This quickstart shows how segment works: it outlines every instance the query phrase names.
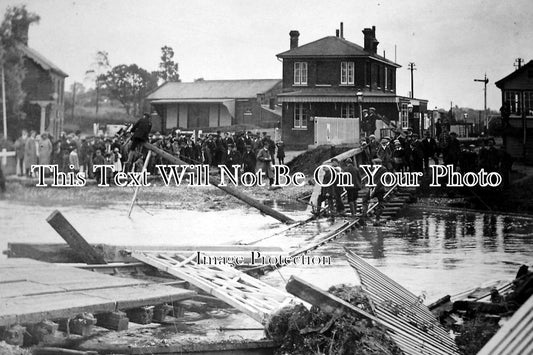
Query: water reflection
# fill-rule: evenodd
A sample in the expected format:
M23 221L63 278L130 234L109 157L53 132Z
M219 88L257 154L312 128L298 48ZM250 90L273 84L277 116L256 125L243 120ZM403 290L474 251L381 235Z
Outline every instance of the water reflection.
M390 222L382 227L367 227L356 230L346 237L324 246L315 252L321 254L336 255L336 267L344 266L343 247L347 247L414 292L425 290L431 296L436 297L461 291L492 280L512 279L516 273L519 263L533 263L533 219L505 217L495 214L412 211L401 219Z

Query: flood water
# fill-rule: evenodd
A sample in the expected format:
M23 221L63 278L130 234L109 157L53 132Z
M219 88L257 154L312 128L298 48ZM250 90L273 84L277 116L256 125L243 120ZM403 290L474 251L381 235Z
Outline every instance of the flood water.
M344 247L352 250L411 291L416 294L426 293L429 301L447 294L454 294L490 281L513 279L520 263L532 264L533 260L533 218L512 217L479 213L464 213L440 211L433 212L416 209L405 211L403 216L380 227L366 226L317 249L311 254L331 257L331 265L286 266L263 277L265 281L281 288L291 275L296 275L323 288L340 283L358 283L357 275L344 259ZM144 209L136 206L131 218L127 217L128 205L113 205L99 208L85 208L81 206L57 207L89 242L123 245L207 245L230 244L267 237L286 227L270 217L266 217L253 210L240 209L236 210L202 212L150 207ZM0 249L5 250L8 242L26 242L59 243L64 241L46 222L46 218L55 208L0 201ZM304 213L305 205L296 208L297 204L279 201L271 204L280 209L291 209L290 216L301 220L309 215Z

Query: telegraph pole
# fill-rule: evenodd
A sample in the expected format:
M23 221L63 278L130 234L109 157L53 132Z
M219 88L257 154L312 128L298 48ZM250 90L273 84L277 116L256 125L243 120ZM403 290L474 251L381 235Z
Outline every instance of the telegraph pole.
M487 84L489 81L485 72L484 79L474 79L474 81L479 82L483 82L484 84L484 123L486 129L488 125L488 123L487 118L488 120L487 113Z
M76 82L74 82L73 85L73 89L72 106L72 119L74 119L75 110L76 88Z
M407 69L411 71L411 98L414 98L414 84L413 75L413 71L416 70L414 62L409 62L408 67Z
M2 63L1 75L2 85L2 101L3 121L3 129L4 139L7 140L7 115L6 108L5 87L5 80L4 67L4 63Z

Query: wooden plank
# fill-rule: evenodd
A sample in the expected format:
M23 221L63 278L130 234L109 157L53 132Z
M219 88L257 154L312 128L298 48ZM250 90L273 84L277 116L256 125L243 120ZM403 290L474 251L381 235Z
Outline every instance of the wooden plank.
M130 217L135 203L137 198L138 192L140 188L140 186L136 186L135 189L129 209L128 213L128 217ZM143 166L141 171L143 172L147 170L147 167L149 163L151 157L152 151L148 151L148 152L145 158Z
M179 301L192 298L197 294L195 291L157 284L149 284L145 285L131 286L117 288L80 291L85 295L93 296L97 296L102 298L115 300L116 304L116 309L124 309L135 308L150 305L154 305Z
M17 323L34 323L45 319L68 318L84 312L95 313L111 312L120 309L125 309L182 300L194 297L196 292L173 287L154 284L139 286L129 286L116 288L45 294L29 296L6 298L0 299L0 326Z
M170 302L192 297L195 293L191 291L163 285L147 283L147 281L116 277L66 266L60 266L39 262L24 263L24 259L19 259L12 265L20 267L7 267L9 262L5 264L0 273L0 278L13 280L3 283L0 289L0 326L11 324L15 322L38 322L44 319L49 319L73 316L79 313L86 312L94 313L101 312L112 312L118 307L135 307Z
M34 295L39 294L57 292L64 292L64 289L54 286L46 285L38 283L31 281L20 281L16 282L13 282L6 285L2 285L0 288L0 299L15 297Z
M66 219L57 209L47 218L47 221L69 245L72 249L78 253L86 264L107 264L103 257L91 246L87 242L81 235Z
M294 220L278 211L274 210L273 208L269 207L239 191L229 186L221 186L218 177L210 176L209 181L210 184L233 196L249 205L274 218L284 223L294 223ZM144 147L152 151L166 159L178 165L189 165L178 158L148 143L144 143Z
M230 252L256 251L263 252L274 252L283 251L283 248L276 246L264 246L238 245L161 245L157 246L151 245L120 245L98 244L89 244L94 248L100 252L108 263L119 262L133 262L136 260L128 255L132 250L145 250L149 251L162 250L166 252L200 251L209 252L215 252L219 251ZM8 249L6 252L9 258L27 258L41 261L57 263L82 263L83 261L77 253L65 243L8 243Z
M101 312L112 312L115 308L115 302L96 296L75 292L69 292L61 294L47 294L12 298L2 299L0 303L0 326L4 326L16 323L35 323L47 319L68 318L84 312L96 313Z
M366 319L367 319L381 323L375 316L325 291L311 284L296 276L292 275L286 285L287 292L313 305L318 307L325 312L337 316L341 316L347 313L353 313Z

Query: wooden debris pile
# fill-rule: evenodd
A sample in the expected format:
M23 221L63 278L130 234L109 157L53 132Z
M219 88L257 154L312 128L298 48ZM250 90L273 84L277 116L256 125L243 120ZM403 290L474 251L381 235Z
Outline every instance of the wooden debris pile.
M453 300L448 296L429 307L444 326L456 334L455 339L461 353L466 354L477 353L496 333L500 328L501 324L511 317L533 294L533 272L529 271L528 266L522 265L519 270L514 281L498 288L494 287L476 290L462 299Z
M366 318L348 312L341 316L333 315L325 312L315 305L309 310L301 304L295 306L285 307L271 317L267 330L276 342L281 344L277 352L279 354L309 354L313 353L330 354L402 354L401 350L387 334L384 328L376 325ZM366 297L362 292L360 287L344 285L330 287L328 292L357 307L370 312L370 306Z

